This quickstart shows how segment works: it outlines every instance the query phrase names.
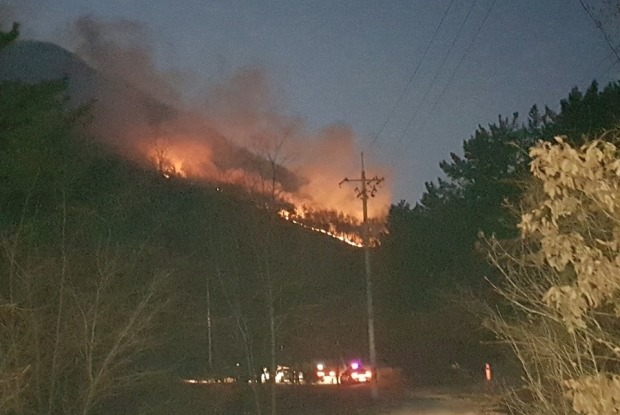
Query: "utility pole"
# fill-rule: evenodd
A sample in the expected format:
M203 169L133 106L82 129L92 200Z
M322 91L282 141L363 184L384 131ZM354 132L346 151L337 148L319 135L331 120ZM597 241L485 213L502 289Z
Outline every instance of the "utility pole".
M376 376L376 347L375 342L374 311L372 289L371 267L370 258L369 236L367 206L368 198L376 196L377 188L384 178L375 176L369 179L366 178L364 163L364 155L362 151L361 156L361 179L349 179L345 177L339 184L351 182L360 182L361 186L355 188L356 196L362 200L363 214L363 240L366 288L367 315L368 329L369 359L371 367L375 374L375 378L371 387L371 394L373 399L378 398L378 390Z
M208 348L208 364L211 376L213 374L213 358L212 335L212 322L211 311L210 290L209 279L207 275L207 291L206 295L207 309L207 326Z

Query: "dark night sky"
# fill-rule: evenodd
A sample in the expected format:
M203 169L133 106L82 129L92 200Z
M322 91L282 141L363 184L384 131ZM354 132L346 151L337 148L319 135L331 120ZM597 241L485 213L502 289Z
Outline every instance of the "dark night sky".
M407 1L327 0L53 0L0 0L0 20L7 29L9 20L21 21L23 38L50 40L70 49L75 46L69 28L72 21L85 15L108 22L134 22L134 35L142 46L149 47L158 70L173 75L177 86L187 100L199 99L198 91L229 76L237 70L249 66L263 67L275 86L278 112L303 118L309 131L340 121L355 130L358 149L365 151L370 160L367 170L373 174L372 163L391 166L392 200L418 201L425 183L441 175L437 164L462 148L462 140L469 138L479 124L485 125L518 110L524 116L532 104L547 105L555 109L574 85L584 90L594 78L603 84L620 77L620 66L601 33L577 0L411 0ZM588 0L616 44L620 44L620 15L600 14L601 9L613 10L609 0Z

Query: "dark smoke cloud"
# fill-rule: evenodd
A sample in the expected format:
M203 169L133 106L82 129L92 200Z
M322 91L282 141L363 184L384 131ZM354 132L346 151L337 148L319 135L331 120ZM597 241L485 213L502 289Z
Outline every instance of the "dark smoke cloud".
M295 158L295 150L299 148L297 141L304 133L304 123L302 119L286 115L280 110L280 97L275 94L275 89L265 71L255 66L238 70L222 83L211 86L205 100L205 106L202 110L204 114L208 114L211 123L223 134L229 137L234 137L234 142L268 158L285 158L289 160Z
M75 38L73 49L81 58L103 75L104 80L97 80L94 132L128 156L169 157L168 165L179 159L174 169L181 169L184 174L260 187L256 183L276 178L279 186L285 192L296 192L304 181L282 165L283 158L270 143L276 136L279 141L285 131L290 134L294 128L290 122L277 119L273 112L273 89L263 71L253 68L240 71L224 84L213 86L206 98L204 108L190 110L175 87L174 79L158 70L154 62L149 30L141 23L127 20L101 21L89 15L78 19L71 25Z
M121 79L127 83L136 87L156 99L164 103L178 105L181 101L180 96L174 87L172 79L156 69L151 46L150 32L143 23L130 20L100 21L91 16L83 16L75 21L71 27L75 37L73 50L84 60L107 76L116 79Z
M76 50L80 56L108 76L135 86L170 107L170 111L153 111L153 105L135 104L122 110L130 119L148 121L128 123L123 134L129 147L143 154L155 145L163 144L171 158L182 161L182 168L187 174L248 185L258 188L275 179L280 190L296 203L337 207L351 214L360 215L360 204L353 189L339 189L336 184L347 176L356 175L360 166L357 138L349 126L339 124L327 127L315 133L306 132L303 118L288 116L283 109L283 100L264 69L256 67L245 67L233 73L221 83L207 86L203 105L188 111L169 76L158 71L154 63L150 33L142 24L130 21L101 22L91 17L84 17L74 22L74 29L79 35ZM388 206L391 195L389 189L384 189L373 205L373 214L378 215ZM389 175L389 170L379 168L376 173L385 176ZM151 116L143 115L149 109ZM161 114L159 119L151 114Z
M9 6L6 2L0 2L0 30L5 31L10 30L13 22L16 22L16 17L15 12L13 6Z
M339 189L338 184L344 177L359 174L359 154L354 130L345 125L333 125L316 132L307 132L303 118L287 115L282 97L264 69L256 67L241 68L219 83L205 86L190 84L192 90L205 90L203 103L192 106L185 102L179 86L190 78L160 71L156 66L152 48L153 36L143 23L126 20L104 21L91 16L84 16L70 24L72 39L69 46L89 67L80 62L65 65L74 71L73 91L80 91L80 102L92 100L93 114L92 133L121 153L138 161L173 167L175 171L197 178L246 185L260 190L276 182L278 194L295 203L320 208L334 208L359 216L361 207L353 189ZM373 204L374 215L389 205L390 192L385 188ZM387 175L387 169L374 169L378 175Z

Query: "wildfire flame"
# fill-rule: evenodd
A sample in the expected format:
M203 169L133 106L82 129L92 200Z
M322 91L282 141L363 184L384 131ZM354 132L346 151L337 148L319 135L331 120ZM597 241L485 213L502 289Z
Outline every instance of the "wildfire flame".
M344 214L335 210L317 209L312 209L305 206L296 206L290 209L282 209L277 213L281 218L310 230L322 233L355 247L364 247L364 242L363 234L365 225L355 218ZM371 219L367 221L368 243L370 247L379 245L379 235L386 232L385 223L380 219Z
M130 31L124 31L125 26L85 18L78 21L76 27L80 52L86 61L114 83L96 82L106 89L96 90L97 104L93 106L94 119L92 133L124 156L155 167L163 177L206 181L220 188L224 185L232 185L259 196L275 212L282 206L295 206L280 213L280 217L308 229L326 234L355 246L362 245L361 230L362 204L353 187L338 189L338 183L359 171L360 163L356 136L353 128L340 122L309 130L303 118L284 109L279 91L263 69L255 67L243 68L199 90L195 100L187 100L176 89L178 78L158 71L150 52L151 48L134 38L136 26L132 23ZM386 215L391 197L389 189L383 189L367 207L369 217L380 218ZM379 218L370 223L369 240L373 240L374 230L383 229ZM384 166L371 174L389 175L389 166ZM109 88L120 80L119 88Z
M283 209L278 212L278 216L290 222L316 232L322 233L355 247L363 247L363 238L355 233L348 233L338 232L333 224L328 224L328 229L314 227L303 222L303 215L298 215L285 209Z
M180 177L187 178L187 174L184 169L183 165L183 161L179 159L167 158L161 157L156 154L150 157L156 160L157 164L157 168L160 173L166 178L176 177Z
M305 166L304 175L312 177L316 182L313 187L302 187L296 191L291 190L291 185L287 187L277 180L276 169L281 167L269 162L253 170L236 166L226 166L225 161L215 162L210 148L205 142L190 136L173 136L165 139L143 140L140 152L146 156L150 164L155 166L161 175L168 179L175 178L196 179L214 182L218 187L222 184L238 186L262 197L265 202L273 207L278 205L290 206L285 209L280 209L277 214L280 218L309 230L321 233L355 247L364 247L364 225L360 220L361 201L355 197L354 189L330 190L330 181L337 183L332 174L327 174L319 167ZM382 219L369 219L367 223L368 240L369 246L376 246L378 242L378 235L386 230ZM255 160L266 161L255 155ZM332 182L331 187L336 187Z

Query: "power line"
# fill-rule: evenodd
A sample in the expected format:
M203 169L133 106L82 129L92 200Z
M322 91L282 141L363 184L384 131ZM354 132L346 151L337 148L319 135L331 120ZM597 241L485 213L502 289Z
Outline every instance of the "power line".
M596 19L591 9L584 0L578 0L583 9L587 12L588 15L595 24L601 33L602 33L605 40L615 56L618 62L620 63L620 53L617 48L613 43L607 32L603 27L601 20Z
M419 130L421 132L426 125L431 115L434 111L442 98L448 87L453 80L457 72L464 60L466 56L469 52L473 46L474 42L488 18L497 0L493 0L483 19L478 27L467 48L461 57L457 65L453 71L448 81L444 86L440 94L435 101L431 109L428 113Z
M401 92L397 100L389 112L388 115L375 136L370 143L371 147L376 142L381 135L394 114L397 108L402 101L408 89L421 66L429 51L431 46L435 40L440 28L453 5L456 0L452 0L444 12L438 24L435 28L434 32L424 51L421 59L420 59L407 83Z
M470 16L474 6L475 2L470 4L470 7L458 30L458 31L452 42L450 46L444 55L439 67L425 92L424 96L422 98L419 102L411 117L410 118L408 123L398 140L397 147L401 145L404 137L407 131L417 116L421 107L423 103L426 99L433 85L437 79L442 69L454 46L458 40L463 29Z

